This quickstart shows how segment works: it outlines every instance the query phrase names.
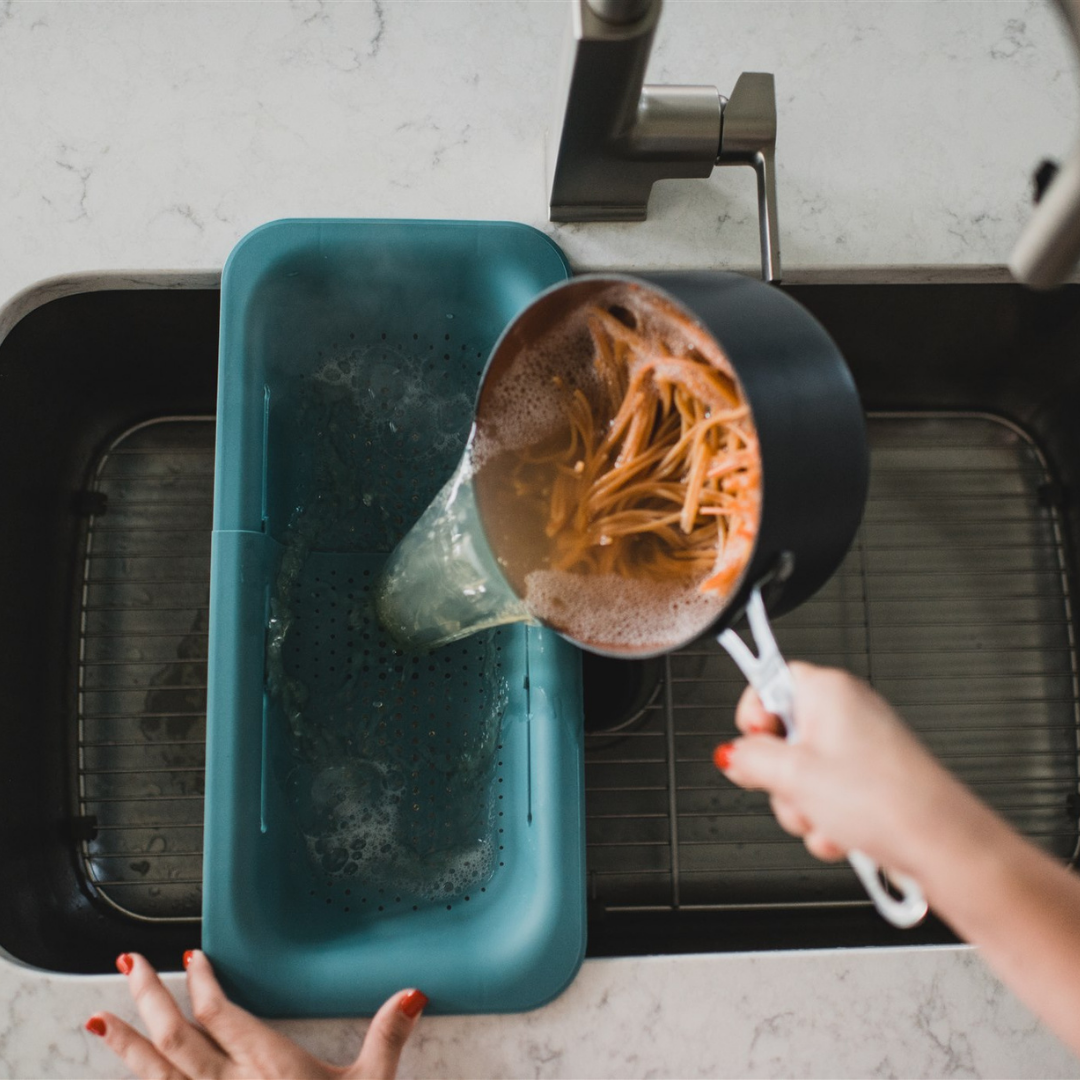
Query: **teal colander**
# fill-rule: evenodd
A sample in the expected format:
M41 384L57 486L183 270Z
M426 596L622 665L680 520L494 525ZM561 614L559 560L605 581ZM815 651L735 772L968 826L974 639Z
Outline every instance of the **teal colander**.
M453 470L466 443L480 373L499 332L538 292L570 275L562 252L539 231L508 223L286 219L255 230L236 246L223 275L211 600L205 832L203 944L231 995L264 1016L370 1014L395 989L419 986L438 1012L516 1011L536 1007L560 992L575 975L584 953L584 831L580 656L548 630L519 625L500 628L426 655L393 648L372 616L369 591L384 560Z

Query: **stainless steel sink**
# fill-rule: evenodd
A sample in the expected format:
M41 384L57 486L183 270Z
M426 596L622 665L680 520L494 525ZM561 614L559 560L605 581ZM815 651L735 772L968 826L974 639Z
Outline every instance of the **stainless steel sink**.
M7 872L0 893L0 946L27 963L63 971L108 971L118 951L137 948L172 969L198 938L207 589L217 333L215 290L86 292L51 301L27 314L0 344L0 489L5 497L4 649L0 649L0 847ZM778 623L787 654L847 666L876 683L947 762L1040 845L1072 864L1078 845L1077 680L1073 606L1080 424L1080 287L1045 296L993 281L875 284L814 280L784 287L822 319L848 357L870 416L873 473L870 503L859 539L838 575L811 602ZM712 642L703 641L665 660L634 665L586 659L586 764L591 955L928 943L953 940L933 919L915 931L895 932L872 911L847 867L818 865L774 824L763 797L738 791L717 776L709 761L712 747L729 736L741 678Z

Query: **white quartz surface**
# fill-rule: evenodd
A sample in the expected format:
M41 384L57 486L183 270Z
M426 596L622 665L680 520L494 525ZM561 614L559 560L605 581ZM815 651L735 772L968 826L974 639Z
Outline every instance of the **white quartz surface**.
M214 279L233 245L249 228L282 216L380 216L514 219L549 230L578 267L755 267L758 259L753 175L746 169L656 185L646 224L555 226L546 223L545 138L568 11L562 2L496 0L99 3L0 1L0 336L41 292L25 290L47 278L55 295L113 270L115 283L173 286ZM711 82L727 93L743 69L776 72L780 118L778 165L783 254L787 270L1002 264L1029 211L1029 173L1042 156L1062 155L1079 129L1077 64L1045 0L818 2L814 0L668 0L648 77L655 82ZM566 995L537 1013L510 1017L426 1018L406 1056L405 1073L418 1076L1077 1076L1080 1065L991 977L973 951L960 948L589 961ZM0 1076L105 1077L119 1070L81 1023L98 1007L129 1013L122 978L49 976L0 960ZM342 1022L284 1024L290 1033L341 1061L355 1049L359 1028Z
M986 971L972 949L934 949L652 958L588 961L568 991L545 1009L517 1016L423 1017L403 1057L402 1077L1016 1077L1076 1077L1078 1065ZM122 976L34 978L0 967L0 1074L14 1078L116 1076L119 1068L99 1039L81 1030L80 1021L94 1009L107 1008L135 1022ZM345 1021L303 1021L276 1025L314 1052L342 1065L356 1056L364 1025ZM168 977L186 1007L181 975Z

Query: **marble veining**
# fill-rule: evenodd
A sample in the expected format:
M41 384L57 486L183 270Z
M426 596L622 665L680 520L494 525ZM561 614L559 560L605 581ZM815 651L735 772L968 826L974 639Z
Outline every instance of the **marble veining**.
M520 1016L425 1017L404 1056L401 1076L548 1077L1076 1077L1080 1066L988 972L975 952L963 947L624 959L588 961L568 991L549 1006ZM109 1008L128 1020L137 1020L121 976L35 976L9 963L0 965L0 1077L82 1077L115 1075L109 1054L80 1024L94 1009ZM365 1024L351 1021L283 1021L274 1025L325 1059L344 1064L356 1054ZM187 1008L181 975L169 975L167 981Z
M548 231L580 268L757 267L756 187L750 170L725 169L708 180L658 183L646 223L554 226L546 220L546 146L568 6L540 0L446 2L293 0L283 3L64 3L57 0L0 0L0 339L35 305L85 289L214 287L230 250L248 230L274 217L314 216L512 219ZM893 279L915 265L922 280L1003 264L1030 211L1030 171L1043 157L1064 155L1078 130L1078 66L1047 0L982 3L780 0L767 4L668 1L648 74L657 82L711 83L728 93L741 70L776 72L779 110L778 171L783 262L791 280L822 268L835 277ZM639 958L589 961L568 991L549 1006L522 1016L426 1017L405 1055L403 1075L496 1077L803 1076L1065 1077L1080 1075L1080 1065L965 948ZM81 1024L98 1007L135 1017L121 977L47 975L0 958L0 1077L116 1076L117 1064ZM364 1024L327 1020L278 1025L313 1050L341 1063L355 1055ZM183 998L183 978L168 977Z

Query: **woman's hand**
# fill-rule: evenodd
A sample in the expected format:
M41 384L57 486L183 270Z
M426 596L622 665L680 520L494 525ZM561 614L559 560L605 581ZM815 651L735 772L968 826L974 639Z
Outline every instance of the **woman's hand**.
M768 791L778 821L787 832L802 838L811 854L832 862L858 847L880 865L918 877L920 856L942 821L983 810L971 793L933 758L902 722L890 705L865 682L843 671L792 662L798 741L785 743L779 719L766 713L756 693L748 687L736 709L736 725L745 737L717 748L714 760L732 781L743 787Z
M883 698L861 680L841 671L792 663L798 742L785 743L779 721L765 712L756 694L748 689L737 706L736 723L744 737L716 749L715 762L736 784L769 792L779 823L821 858L833 860L858 847L884 868L904 872L918 881L934 910L963 938L976 945L1006 983L1079 1055L1080 1051L1080 968L1080 876L1021 837L926 751Z
M86 1023L87 1029L100 1036L138 1077L166 1080L202 1080L206 1078L257 1078L261 1080L393 1080L401 1053L428 999L418 990L403 991L390 998L372 1019L357 1059L344 1069L320 1061L225 997L203 952L191 951L184 956L191 1007L198 1025L188 1022L148 961L138 954L123 954L116 966L128 977L133 998L148 1031L149 1039L109 1012L98 1013Z

